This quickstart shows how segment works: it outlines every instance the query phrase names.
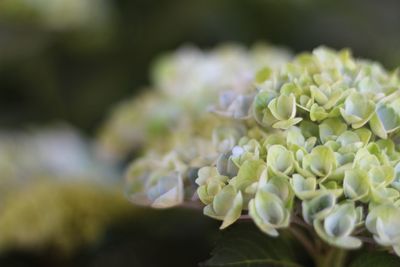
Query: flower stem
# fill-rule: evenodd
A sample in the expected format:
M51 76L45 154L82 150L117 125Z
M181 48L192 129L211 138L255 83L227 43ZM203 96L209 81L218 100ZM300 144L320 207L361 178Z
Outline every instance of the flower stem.
M332 247L330 247L326 252L319 255L317 260L316 261L316 266L319 267L344 267L346 262L347 251L343 249Z
M310 256L314 261L317 261L315 248L309 238L304 234L302 230L293 226L289 228L289 229L293 236L299 241Z

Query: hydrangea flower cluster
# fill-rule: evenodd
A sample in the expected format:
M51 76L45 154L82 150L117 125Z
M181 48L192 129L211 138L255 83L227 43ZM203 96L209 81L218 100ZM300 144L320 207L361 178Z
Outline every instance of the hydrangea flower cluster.
M359 248L364 240L370 236L380 245L392 249L400 257L400 141L399 137L400 119L400 83L398 72L388 72L378 63L353 58L349 50L335 51L326 48L319 48L310 53L303 53L284 66L275 68L265 67L258 72L251 87L221 93L219 101L210 109L219 122L205 142L209 144L195 149L195 143L184 152L206 150L193 157L183 157L179 150L172 150L163 158L143 158L135 161L127 172L128 188L131 199L136 203L147 204L157 208L165 208L187 203L195 203L198 199L205 205L203 214L222 221L221 229L225 228L241 218L250 218L267 235L278 236L280 229L290 227L291 223L298 222L314 229L316 234L328 244L347 249Z

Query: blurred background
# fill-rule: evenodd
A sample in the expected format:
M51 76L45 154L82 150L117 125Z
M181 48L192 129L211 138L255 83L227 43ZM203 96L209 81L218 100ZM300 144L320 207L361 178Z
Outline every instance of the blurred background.
M356 56L379 61L390 70L400 66L400 2L395 0L374 1L370 0L331 1L303 0L103 0L0 0L0 7L0 266L193 266L207 258L218 232L216 223L203 217L200 213L180 209L153 211L132 206L124 197L121 182L122 173L129 161L136 156L134 152L111 162L98 155L94 143L110 113L117 104L143 93L153 82L150 70L161 55L189 44L205 49L210 49L222 43L232 42L248 47L260 41L284 47L296 53L324 45L337 49L350 48Z

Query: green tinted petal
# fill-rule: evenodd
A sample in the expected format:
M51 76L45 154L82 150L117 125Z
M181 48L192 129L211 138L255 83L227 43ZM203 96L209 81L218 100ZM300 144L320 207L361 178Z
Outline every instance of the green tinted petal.
M317 196L310 200L304 201L302 203L302 207L303 217L306 222L310 224L316 219L322 219L328 215L334 207L336 203L336 199L334 195L332 193L326 192L321 192L321 194Z
M271 101L268 105L268 107L274 117L278 120L287 120L292 119L295 117L296 113L296 103L295 96L292 94L288 95L281 95Z
M286 227L289 225L289 218L290 214L288 210L285 208L283 203L278 196L269 192L264 190L257 191L257 193L255 198L249 202L249 214L253 219L257 226L263 231L268 234L272 236L278 236L276 229Z
M333 151L329 147L323 146L317 146L312 150L310 154L306 155L303 160L303 168L310 170L314 174L319 177L325 178L330 175L332 171L336 168L337 163L336 158Z
M267 182L265 184L261 184L261 180L260 183L260 190L267 191L276 195L282 200L285 205L285 207L289 208L292 206L294 194L287 178L279 176L274 176L269 178Z
M394 110L388 106L382 105L380 105L377 109L375 114L374 115L371 119L370 124L372 131L378 136L384 139L388 138L387 137L387 134L399 129L400 125L400 119L398 114L396 114Z
M198 172L198 178L194 181L199 185L205 185L209 180L218 175L218 172L216 168L212 167L202 167Z
M301 121L302 121L302 118L294 118L290 119L276 122L272 125L273 128L280 129L284 129L284 130L289 128L297 124Z
M375 104L365 96L359 93L351 93L346 99L344 104L344 108L340 109L341 114L345 121L349 124L351 124L354 129L360 128L368 122L372 116L375 110Z
M245 190L247 187L253 183L258 181L262 172L265 170L266 166L263 160L249 160L244 162L240 168L236 178L235 180L231 180L230 183L232 185L238 190Z
M313 121L321 121L325 119L329 116L329 113L322 107L317 104L313 104L310 109L310 119Z
M268 104L275 98L277 94L275 91L269 90L262 90L255 96L253 104L253 114L257 122L263 124L263 119L265 110L268 110Z
M241 215L243 202L243 198L241 192L239 191L236 195L234 199L231 207L224 218L222 225L221 224L220 229L223 229L234 223Z
M346 170L345 175L343 183L344 194L349 198L355 200L359 200L365 197L369 194L370 188L370 184L367 172L357 169L354 169L350 170Z
M228 185L223 188L215 197L212 203L208 205L204 208L204 214L210 217L223 221L221 228L225 228L234 222L240 217L243 203L242 195L240 191L236 191L234 187Z
M367 171L371 169L372 167L376 166L380 166L380 163L378 158L374 155L369 152L368 150L369 149L363 148L359 150L358 150L355 156L353 167L356 168Z
M385 204L377 206L370 211L367 217L365 225L368 230L374 235L374 239L380 244L384 246L392 246L397 247L400 243L400 208L395 206L391 204Z
M289 174L293 171L294 167L293 160L294 162L293 154L283 146L281 145L273 145L269 147L267 157L267 166L271 168L274 172L278 173Z
M319 125L319 136L322 143L324 143L329 140L336 140L338 136L342 134L347 128L347 125L340 120L336 118L333 118L325 120Z
M183 186L183 182L181 176L176 176L174 177L164 177L160 179L156 186L149 189L150 194L153 194L151 189L156 189L158 197L155 198L151 206L154 208L167 208L175 206L181 204L183 201L184 193Z
M318 193L316 190L317 182L315 177L309 177L306 179L302 176L299 174L294 174L290 182L292 186L293 190L297 197L303 200L309 199L315 197Z
M394 180L395 176L395 171L393 167L389 166L376 166L371 168L368 172L368 173L371 183L374 187L381 186L386 186L390 184Z

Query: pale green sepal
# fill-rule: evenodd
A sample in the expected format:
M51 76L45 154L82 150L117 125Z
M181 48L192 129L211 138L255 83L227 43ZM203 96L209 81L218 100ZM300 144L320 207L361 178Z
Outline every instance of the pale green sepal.
M365 95L355 92L349 95L346 99L344 103L344 108L340 108L340 112L344 120L349 124L355 129L361 128L364 125L370 120L373 115L375 111L375 105L373 101L368 99Z
M302 202L302 211L303 217L306 222L310 224L312 224L315 219L322 219L326 217L332 210L334 207L336 203L336 198L333 193L321 191L321 194L318 195L312 199L305 201Z
M314 227L318 235L325 241L331 245L346 249L354 249L359 248L362 244L361 240L350 235L355 229L357 225L358 221L358 217L356 209L353 203L344 203L346 204L337 205L329 215L323 220L314 220Z
M292 179L290 179L290 182L293 190L296 196L302 200L307 200L312 198L316 196L319 192L316 191L317 181L315 177L311 177L305 178L299 174L293 174Z
M250 201L249 206L249 214L259 228L264 232L271 236L278 236L278 232L276 229L288 227L290 219L290 212L286 209L284 204L282 200L276 195L260 188L255 197L255 198Z
M242 209L243 203L242 192L235 190L234 186L227 185L216 195L211 204L207 205L204 209L204 214L215 219L222 220L223 222L220 229L225 228L233 223L240 217Z
M286 175L290 175L293 171L294 167L294 159L293 155L291 151L287 150L287 148L281 145L273 145L271 146L270 146L267 152L267 166L272 169L273 172L278 173L276 174L282 173Z
M343 183L343 188L345 196L355 201L356 200L360 200L364 198L369 195L370 189L370 185L369 178L367 172L364 171L359 169L352 169L346 171Z

